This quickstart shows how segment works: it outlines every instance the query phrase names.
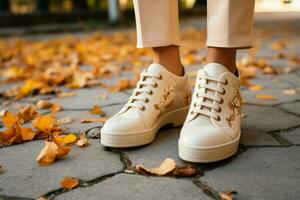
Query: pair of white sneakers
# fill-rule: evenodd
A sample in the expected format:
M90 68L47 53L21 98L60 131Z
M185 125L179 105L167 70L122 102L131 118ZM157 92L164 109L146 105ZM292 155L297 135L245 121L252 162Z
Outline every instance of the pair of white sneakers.
M204 163L218 161L231 156L237 151L240 135L241 113L240 109L241 101L239 93L239 78L230 72L223 66L217 63L210 63L198 72L192 98L188 82L187 75L181 76L174 75L159 64L152 64L145 70L141 73L141 77L132 95L120 111L107 121L101 131L101 142L104 146L115 147L132 147L144 145L150 143L154 140L156 134L161 127L166 125L181 126L183 123L178 144L180 158L187 161Z

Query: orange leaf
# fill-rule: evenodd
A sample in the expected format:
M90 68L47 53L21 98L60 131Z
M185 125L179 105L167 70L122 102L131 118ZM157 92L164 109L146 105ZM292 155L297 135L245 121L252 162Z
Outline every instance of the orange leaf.
M263 86L261 85L255 85L251 86L248 88L252 91L257 91L263 89Z
M75 135L70 133L70 134L62 136L59 136L55 137L55 140L61 143L69 144L75 142L77 138Z
M103 117L99 118L86 118L81 120L81 123L87 123L98 122L102 123L107 121L108 118L106 117Z
M25 128L21 127L20 129L22 137L23 140L25 141L29 141L33 139L35 135L35 132L30 128Z
M60 184L62 188L67 189L71 189L75 187L79 184L79 180L75 178L69 177L65 177L61 180Z
M265 94L258 94L257 93L256 98L260 99L269 100L275 100L278 98L276 97L271 95Z
M2 118L4 126L8 128L13 126L14 125L18 122L18 117L13 114L10 112L5 112L3 118Z
M89 111L93 114L101 114L102 112L101 108L98 106L97 105L93 106L93 108Z
M52 164L55 160L64 156L68 154L71 148L60 143L55 141L45 141L45 145L44 147L38 156L36 160L40 165L47 165Z
M33 127L38 129L44 132L49 132L54 126L56 122L56 118L53 115L50 114L46 115L40 116L34 119L32 123Z
M26 121L30 121L31 120L38 115L38 113L35 108L31 105L28 105L26 106L20 110L20 113L19 111L18 116Z

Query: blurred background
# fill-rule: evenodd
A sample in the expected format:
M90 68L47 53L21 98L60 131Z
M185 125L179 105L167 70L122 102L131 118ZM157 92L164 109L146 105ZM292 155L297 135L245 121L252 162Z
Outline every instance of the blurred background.
M0 28L6 27L27 26L39 24L72 23L78 22L97 23L105 24L106 23L114 24L123 21L129 21L134 19L132 0L0 0ZM300 12L300 0L256 0L256 12ZM180 13L182 16L201 15L205 14L206 0L179 0L180 8Z

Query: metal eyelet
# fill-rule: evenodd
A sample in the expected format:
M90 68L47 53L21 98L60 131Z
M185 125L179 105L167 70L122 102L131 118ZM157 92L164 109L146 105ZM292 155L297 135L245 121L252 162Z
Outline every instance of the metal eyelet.
M221 121L221 117L219 115L216 120L217 121Z
M153 95L153 91L152 90L147 94L152 95Z
M145 103L149 103L149 99L147 98L146 97Z
M219 109L218 108L217 112L220 113L222 112L222 108L220 106Z
M226 93L226 91L223 87L223 93L222 91L221 95L225 95Z
M195 102L193 105L195 108L197 106Z
M228 79L225 79L225 81L224 85L228 85Z
M218 103L223 104L224 102L224 101L221 97L221 101Z
M161 80L163 79L163 76L161 75L160 74L158 79Z
M191 111L192 116L194 113L194 111Z
M143 106L139 109L142 111L146 110L145 109L145 106Z
M200 97L198 93L196 93L196 97L199 98Z
M158 84L156 82L153 87L156 88L158 87Z

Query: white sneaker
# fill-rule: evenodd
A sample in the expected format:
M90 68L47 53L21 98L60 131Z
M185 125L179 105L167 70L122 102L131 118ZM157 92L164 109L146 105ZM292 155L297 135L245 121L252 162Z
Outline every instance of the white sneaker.
M151 64L148 68L141 73L141 77L133 94L121 110L107 121L101 131L101 142L104 146L117 147L131 147L143 145L152 142L158 130L164 125L171 124L174 126L179 126L183 124L186 118L189 108L191 94L188 85L187 76L177 76L168 71L162 66L158 64Z
M196 81L192 101L188 115L180 134L179 145L179 156L184 160L192 162L212 162L224 159L236 153L240 137L241 115L240 107L241 105L241 101L239 91L239 78L232 74L222 65L215 63L211 63L206 65L203 69L199 70Z

